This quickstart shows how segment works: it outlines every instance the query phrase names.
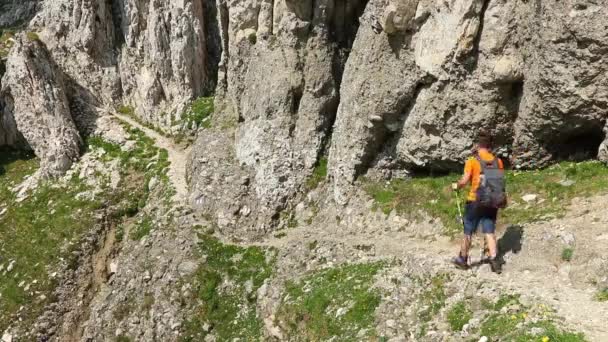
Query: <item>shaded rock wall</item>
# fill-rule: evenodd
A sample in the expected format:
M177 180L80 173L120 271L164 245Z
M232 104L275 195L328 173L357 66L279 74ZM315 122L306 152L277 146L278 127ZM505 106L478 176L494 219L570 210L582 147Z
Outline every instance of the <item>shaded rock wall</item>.
M30 19L34 16L42 0L2 0L0 3L0 28L5 27L12 27L26 23Z

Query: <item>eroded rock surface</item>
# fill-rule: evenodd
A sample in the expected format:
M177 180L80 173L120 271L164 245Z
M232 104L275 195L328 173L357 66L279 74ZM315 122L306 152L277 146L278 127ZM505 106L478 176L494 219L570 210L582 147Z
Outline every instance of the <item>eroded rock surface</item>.
M360 176L371 173L400 178L410 170L457 170L471 151L473 138L482 130L488 130L494 135L498 154L522 168L541 167L555 160L604 157L600 151L608 110L606 104L606 32L600 21L606 14L607 6L585 1L575 3L471 0L438 2L429 0L407 1L370 0L366 1L295 3L288 1L217 1L218 22L223 51L219 69L215 120L236 126L234 142L235 163L253 175L247 198L255 198L270 214L286 209L302 190L313 168L323 156L329 154L329 172L335 199L344 204L352 192L351 185ZM213 151L199 152L195 149L192 177L193 198L200 200L204 188L209 190L209 183L196 176L202 169L196 160L198 155L214 155ZM233 186L218 180L212 188L218 193ZM238 222L240 211L235 209L229 221ZM276 221L265 219L263 226ZM202 210L213 211L203 205Z
M566 2L560 1L452 0L439 2L430 0L352 0L344 1L240 0L174 1L124 0L108 2L63 0L45 1L27 29L38 34L58 72L67 102L67 114L81 133L93 130L99 107L131 106L138 117L163 129L170 128L192 99L216 91L216 107L213 130L203 130L193 151L190 171L191 199L196 208L214 217L223 229L248 229L261 233L270 231L307 191L314 168L327 158L333 198L343 204L352 193L352 184L361 176L403 177L411 172L457 170L472 149L472 140L480 130L488 130L496 137L496 152L519 168L536 168L556 160L596 158L606 160L606 120L608 115L607 28L603 23L608 11L606 0ZM19 134L5 113L0 127L0 142L13 144ZM7 78L2 87L20 89ZM4 114L12 104L3 99ZM73 150L68 142L64 150Z
M291 199L299 194L315 166L326 151L339 100L338 90L345 61L358 26L358 16L366 5L364 1L336 2L332 1L312 2L272 1L219 1L218 11L223 50L219 71L217 92L218 126L237 126L233 139L225 143L234 144L234 163L247 169L252 176L247 196L237 196L231 201L236 208L219 222L234 223L248 220L239 214L251 201L256 202L261 209L252 215L257 217L255 225L263 232L277 219L279 211L287 208ZM213 193L233 193L224 189L231 189L234 185L219 178L211 192L205 175L209 173L201 163L202 157L214 158L215 152L203 153L204 147L200 152L195 148L192 177L194 203L203 210L218 216L211 201L202 198ZM207 133L202 132L201 142L207 140Z
M78 158L81 138L71 117L64 79L61 70L55 65L46 48L40 41L22 35L18 39L7 61L7 71L3 78L0 95L3 99L4 106L3 111L7 121L14 119L18 130L23 134L28 144L41 160L41 168L44 175L53 176L61 175L70 168L74 160Z

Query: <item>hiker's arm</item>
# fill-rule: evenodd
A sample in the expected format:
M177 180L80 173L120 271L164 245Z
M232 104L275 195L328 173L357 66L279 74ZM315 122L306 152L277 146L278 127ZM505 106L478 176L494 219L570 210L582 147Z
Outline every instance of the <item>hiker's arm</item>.
M463 175L463 176L457 183L458 190L463 188L469 184L471 180L471 173L467 172Z
M465 187L470 183L472 177L473 169L472 161L469 158L465 164L464 173L463 177L456 183L455 182L452 186L452 190L456 191Z

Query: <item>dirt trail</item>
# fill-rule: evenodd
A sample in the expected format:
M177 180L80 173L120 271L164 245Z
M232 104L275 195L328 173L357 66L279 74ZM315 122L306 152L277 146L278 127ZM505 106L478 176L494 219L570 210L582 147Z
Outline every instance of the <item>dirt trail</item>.
M608 243L601 243L602 221L590 227L594 211L590 211L588 206L583 206L571 208L565 218L525 226L523 249L516 254L511 252L506 255L507 262L501 275L494 274L489 269L489 265L483 265L472 270L476 277L491 283L499 283L519 293L532 295L553 306L559 316L563 317L571 328L584 332L589 340L599 342L608 341L608 325L606 321L608 314L608 304L596 301L594 295L596 289L593 285L575 280L582 275L574 270L583 269L588 273L593 272L587 264L594 255L606 255L608 251ZM310 239L357 245L373 245L377 256L396 257L412 254L431 260L448 263L458 249L458 242L445 237L430 241L411 237L402 232L388 232L380 234L346 232L342 229L330 226L316 227L305 226L285 231L287 235L281 238L272 237L257 244L281 249L291 244L308 243ZM581 257L571 263L566 263L555 257L555 250L561 252L562 245L555 245L555 241L543 241L547 232L555 232L560 225L570 227L576 235L576 252ZM472 253L473 260L477 260L481 253L481 239L477 236ZM598 206L608 200L608 195L591 200ZM447 266L449 272L464 272Z
M182 203L187 201L188 195L188 188L186 178L186 173L188 157L191 151L191 146L184 148L175 143L171 138L166 137L152 129L146 127L132 118L113 112L111 114L121 120L126 122L130 125L139 129L156 142L157 147L167 150L168 154L168 158L171 164L167 173L168 177L174 186L176 193L173 198L175 203Z
M575 286L571 281L566 266L555 266L555 258L540 248L531 246L520 253L510 255L503 275L492 274L485 266L473 270L478 278L492 282L499 282L521 293L532 294L553 305L557 310L558 315L563 316L569 325L583 331L591 341L608 341L608 326L605 321L608 316L608 305L594 300L592 286ZM307 226L288 230L287 235L281 238L270 237L264 241L252 245L269 246L281 249L292 243L300 243L312 239L343 243L367 245L373 244L378 256L397 257L413 253L419 256L444 262L448 261L458 248L456 243L444 237L434 241L413 238L404 233L394 232L379 235L375 232L365 233L348 233L339 228L325 225L315 228ZM170 139L126 116L114 113L114 116L143 131L146 135L155 140L158 147L167 150L171 164L168 174L176 189L176 203L186 201L188 194L185 172L190 148L183 149ZM573 227L586 227L590 221L595 221L595 218L586 217L590 212L586 205L581 208L572 208L565 219L530 226L526 239L529 246L540 242L543 229L550 229L566 221ZM577 245L592 249L598 245L590 254L608 252L605 245L595 237L603 233L597 230L577 231ZM607 198L598 198L593 201L599 206L607 200ZM473 255L477 257L479 251L475 250Z

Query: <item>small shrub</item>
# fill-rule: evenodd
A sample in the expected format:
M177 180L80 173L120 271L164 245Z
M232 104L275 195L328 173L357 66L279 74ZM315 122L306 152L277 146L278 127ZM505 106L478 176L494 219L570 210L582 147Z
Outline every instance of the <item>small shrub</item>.
M193 101L190 107L185 116L185 122L188 129L192 129L196 127L211 128L211 122L210 117L214 111L214 97L202 97Z
M605 302L608 301L608 287L601 289L596 295L596 300L601 302Z
M449 310L447 318L450 325L452 331L461 331L466 323L467 324L472 317L472 311L468 309L463 301L457 303Z
M152 228L152 219L147 216L143 218L141 222L136 225L135 226L131 232L131 239L134 240L140 240L151 232Z
M562 250L561 257L563 261L569 262L572 260L574 251L573 248L567 247Z
M327 157L322 157L318 162L317 166L315 167L311 176L307 182L307 186L309 189L313 189L317 188L320 183L324 181L327 177L328 171L328 161Z
M254 32L254 33L249 34L248 39L251 44L254 45L257 43L257 33Z
M26 37L31 41L40 41L40 39L39 35L35 32L34 32L31 31L26 33Z
M117 112L124 115L133 116L135 112L135 111L134 107L127 105L122 105L117 108Z

